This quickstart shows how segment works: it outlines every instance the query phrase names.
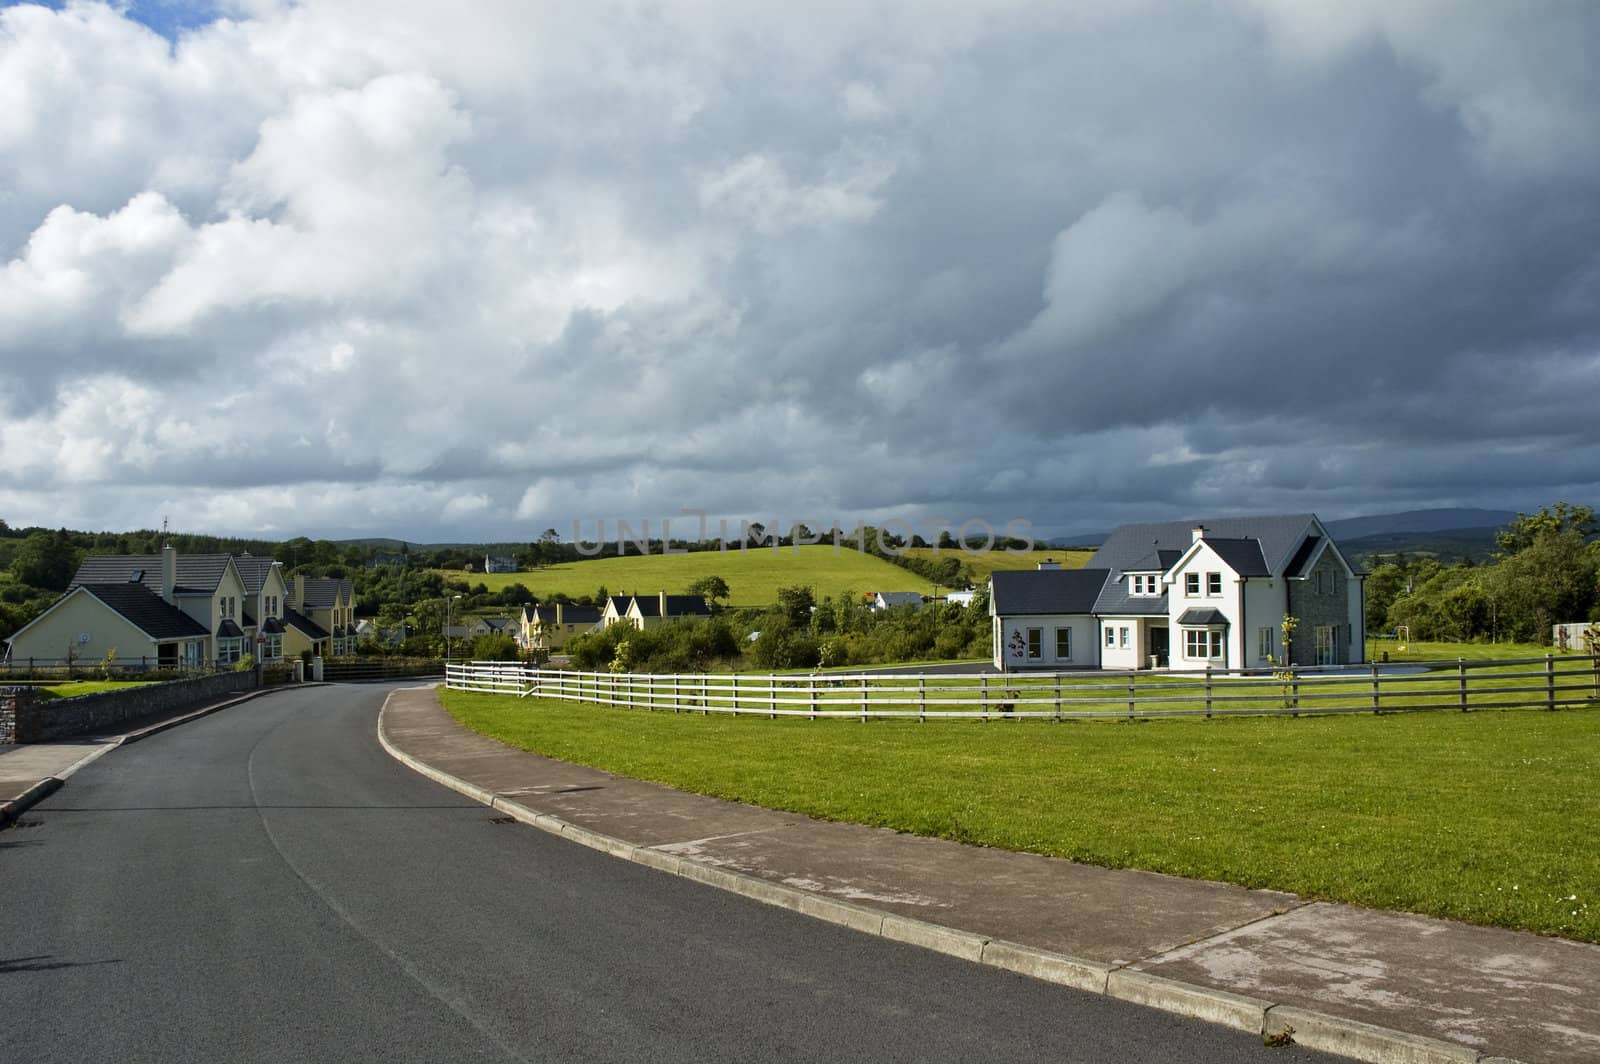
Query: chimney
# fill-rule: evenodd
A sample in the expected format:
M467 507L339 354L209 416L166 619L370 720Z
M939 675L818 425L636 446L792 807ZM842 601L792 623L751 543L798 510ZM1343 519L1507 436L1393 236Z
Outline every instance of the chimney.
M563 604L558 600L555 607L555 622L558 628L564 623L563 614Z
M294 578L293 596L294 608L298 611L303 612L305 608L305 597L304 599L306 578L303 574L297 574Z
M176 581L177 552L172 546L168 545L163 547L161 554L161 597L168 604L174 603L174 597Z
M1061 566L1053 559L1047 558L1042 561L1038 562L1036 566L1037 570L1042 571L1049 571L1058 570Z
M1199 542L1204 536L1206 530L1203 525L1197 524L1191 528L1192 538L1192 542Z
M663 590L659 592L660 616L664 619L667 615L667 593Z

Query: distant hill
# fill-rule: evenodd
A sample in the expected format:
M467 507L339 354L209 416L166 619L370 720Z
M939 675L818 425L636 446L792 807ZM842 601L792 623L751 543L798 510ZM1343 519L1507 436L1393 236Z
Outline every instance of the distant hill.
M1453 563L1465 557L1477 562L1489 561L1495 550L1495 537L1498 527L1482 527L1419 532L1384 532L1371 535L1338 539L1339 547L1354 561L1370 566L1379 558L1402 553L1415 557L1434 557L1442 562Z
M1464 508L1439 508L1351 518L1323 522L1329 533L1342 544L1362 538L1385 534L1408 533L1443 533L1467 530L1498 530L1517 518L1517 514L1511 511Z

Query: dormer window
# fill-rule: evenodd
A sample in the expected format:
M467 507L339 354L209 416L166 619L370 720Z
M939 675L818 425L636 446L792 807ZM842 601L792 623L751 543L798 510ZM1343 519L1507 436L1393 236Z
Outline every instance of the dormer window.
M1134 596L1153 596L1159 594L1159 579L1157 574L1132 574L1130 594Z

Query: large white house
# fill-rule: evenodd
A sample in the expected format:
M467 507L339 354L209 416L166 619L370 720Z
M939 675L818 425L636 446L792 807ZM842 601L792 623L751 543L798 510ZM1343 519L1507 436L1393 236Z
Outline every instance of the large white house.
M1287 661L1299 665L1349 664L1364 661L1364 574L1346 559L1315 514L1124 525L1115 531L1082 570L996 571L991 579L994 664L1002 670L1096 668L1253 669ZM1281 645L1284 616L1298 619L1290 646Z

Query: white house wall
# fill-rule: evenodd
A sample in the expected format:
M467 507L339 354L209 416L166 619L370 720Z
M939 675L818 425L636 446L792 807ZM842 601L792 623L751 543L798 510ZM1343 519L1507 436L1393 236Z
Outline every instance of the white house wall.
M1127 617L1107 616L1100 618L1098 636L1099 642L1098 649L1101 666L1108 669L1135 669L1143 667L1147 663L1148 641L1145 631L1146 623L1152 618L1131 616ZM1105 633L1108 629L1112 632L1111 645L1107 645ZM1124 630L1128 635L1126 647L1122 638Z
M1176 670L1204 670L1207 666L1237 668L1243 660L1244 642L1242 635L1240 577L1204 542L1181 567L1174 570L1174 578L1168 590L1171 650L1170 655L1171 667ZM1190 608L1215 609L1224 615L1228 623L1224 641L1226 660L1194 659L1186 657L1186 638L1178 620ZM1185 573L1199 573L1199 593L1192 598L1185 595ZM1221 594L1214 596L1208 595L1206 574L1214 572L1222 575Z
M1285 581L1280 578L1269 579L1257 577L1244 582L1245 624L1243 656L1237 659L1242 668L1268 668L1272 663L1260 658L1258 633L1261 628L1272 628L1276 656L1282 660L1282 635L1281 628L1286 600Z
M1097 628L1094 618L1086 615L1014 615L997 618L996 667L1004 670L1027 669L1081 669L1094 668L1098 661L1095 643ZM1025 650L1028 631L1031 627L1041 629L1041 658L1028 659ZM1056 657L1056 631L1059 627L1070 629L1071 654L1067 657ZM1019 643L1024 649L1021 656L1014 652Z

